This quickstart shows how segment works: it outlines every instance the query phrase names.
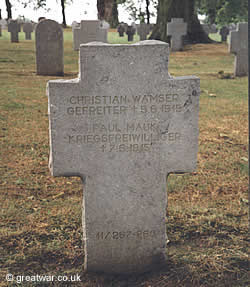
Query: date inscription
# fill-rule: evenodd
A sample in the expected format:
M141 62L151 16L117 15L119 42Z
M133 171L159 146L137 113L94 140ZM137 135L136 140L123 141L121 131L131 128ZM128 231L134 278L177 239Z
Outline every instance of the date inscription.
M99 240L121 240L134 239L143 240L150 239L154 238L158 233L159 235L159 231L155 230L140 230L136 231L121 231L101 232L97 232L96 235L96 239Z

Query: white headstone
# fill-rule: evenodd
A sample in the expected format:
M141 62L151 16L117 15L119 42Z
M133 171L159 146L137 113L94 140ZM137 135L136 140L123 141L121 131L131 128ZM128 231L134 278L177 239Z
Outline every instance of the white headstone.
M100 26L102 29L106 29L106 30L110 29L110 24L104 20L102 20L100 24Z
M80 23L79 23L75 21L73 21L71 27L72 25L72 29L79 28L80 27Z
M183 41L182 37L187 34L187 23L184 22L182 18L172 18L170 23L167 24L167 35L170 36L171 36L171 50L174 51L178 51L182 50L183 46Z
M85 250L85 268L90 271L98 271L110 273L123 273L144 272L165 263L166 247L166 175L170 173L192 172L196 167L198 144L198 120L200 85L198 77L192 76L174 78L169 75L168 68L169 47L167 43L147 40L133 45L114 45L99 43L83 44L80 48L80 70L79 79L63 81L56 80L48 82L47 90L49 101L50 143L50 168L53 176L80 176L84 183L83 214L83 234Z
M5 31L8 27L8 23L5 19L1 19L0 22L1 27L2 25L2 30L4 30L5 28Z
M234 75L237 76L246 76L248 73L248 23L238 23L236 31L230 31L230 35L229 52L235 54L234 71Z
M85 21L81 21L80 27L77 27L73 28L73 46L74 50L79 50L80 44L92 42L97 41L106 43L107 41L107 29L101 27L101 22L97 20L87 20Z

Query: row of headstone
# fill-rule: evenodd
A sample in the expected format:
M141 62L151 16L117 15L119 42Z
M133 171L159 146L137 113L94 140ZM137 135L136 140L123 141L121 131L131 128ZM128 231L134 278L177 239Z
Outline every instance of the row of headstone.
M224 42L228 41L227 40L227 36L229 35L230 31L232 31L236 30L236 25L234 23L230 23L232 24L222 26L219 30L219 33L221 37L221 41ZM206 33L206 34L210 34L217 33L218 31L216 24L201 24L201 25L203 29Z
M180 77L171 77L168 71L169 47L167 43L149 40L130 45L115 45L100 43L81 44L79 59L80 70L78 79L64 81L60 80L49 81L47 85L50 129L50 169L53 176L80 176L84 183L83 208L82 217L85 264L86 271L114 273L132 273L149 271L166 263L166 208L167 204L166 181L168 173L192 172L196 168L198 144L198 120L200 85L199 78L194 76Z
M39 22L38 30L36 30L36 48L37 70L37 75L64 75L63 54L63 32L61 26L56 22L52 20L43 20ZM230 31L230 39L229 52L235 54L234 75L237 76L245 76L248 72L248 67L247 52L248 42L247 23L239 23L237 27L237 31ZM182 36L186 34L187 24L180 18L173 18L169 24L168 22L168 35L171 36L171 47L172 51L178 51L182 49ZM18 42L18 33L20 30L20 24L15 20L9 21L8 30L11 34L11 42ZM31 23L25 23L23 26L23 30L26 34L26 39L31 39L31 32L33 31L33 27ZM92 32L97 32L100 26L99 21L87 21L85 28L93 28ZM86 32L84 35L88 37L83 40L88 42L101 40L97 39L98 33L90 33ZM128 41L133 41L133 35L135 34L135 30L133 26L127 26ZM221 35L223 30L227 32L229 30L226 26L221 29ZM142 25L141 30L145 27L144 34L145 36L147 27ZM85 23L81 24L79 31L83 27ZM1 34L1 28L0 30L0 36ZM107 29L105 29L107 34ZM141 32L139 28L139 33Z
M80 44L82 44L96 41L98 42L102 42L107 43L107 40L108 28L104 26L102 22L98 20L84 20L78 25L72 26L73 34L73 49L75 50L79 50Z
M18 33L21 32L21 24L16 20L10 20L8 24L8 32L10 32L11 36L11 42L19 42ZM31 23L27 22L23 24L23 31L25 34L25 39L27 40L31 40L31 34L33 31L33 26Z
M119 24L117 28L117 31L120 37L123 37L125 32L128 36L128 41L133 41L133 37L136 32L139 35L140 41L146 40L148 35L150 32L152 28L152 25L144 23L139 24L135 26L136 25L132 25L128 26L128 24L122 22L122 23Z

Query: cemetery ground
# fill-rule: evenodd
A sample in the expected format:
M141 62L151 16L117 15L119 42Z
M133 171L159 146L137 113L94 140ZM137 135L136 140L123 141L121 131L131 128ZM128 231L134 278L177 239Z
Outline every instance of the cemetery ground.
M162 269L140 275L123 277L107 275L87 274L83 272L83 262L82 229L81 224L82 184L79 178L55 178L50 175L48 167L49 146L48 137L48 122L46 88L47 81L58 77L36 76L34 34L31 41L24 40L24 34L20 32L19 43L10 43L9 35L5 30L0 40L0 137L1 141L0 156L1 160L0 175L0 200L1 204L0 217L0 252L0 286L48 286L48 283L35 282L7 283L5 277L8 272L14 275L80 275L81 282L76 283L54 282L54 286L159 286L245 286L249 284L247 273L248 267L247 245L248 217L248 142L247 77L233 78L233 64L234 56L228 53L226 44L214 44L186 46L183 52L170 53L169 70L172 76L193 75L200 77L201 81L198 166L196 171L190 174L169 176L167 186L169 199L166 220L167 232L170 241L167 246L168 261ZM78 74L78 52L73 51L71 30L64 30L64 79L76 78ZM118 33L110 33L109 38L112 43L119 43Z

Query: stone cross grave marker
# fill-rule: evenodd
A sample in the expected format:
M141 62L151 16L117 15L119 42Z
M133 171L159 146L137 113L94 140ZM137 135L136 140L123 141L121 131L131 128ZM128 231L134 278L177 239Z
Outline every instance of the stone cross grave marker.
M128 36L128 41L131 42L133 41L134 37L134 35L136 31L135 27L132 25L131 25L127 27L126 33Z
M117 28L117 32L119 33L119 37L123 37L124 35L125 30L126 32L125 25L122 23L120 23Z
M81 27L77 27L73 28L73 46L74 50L79 50L80 44L92 42L97 41L106 43L107 41L107 34L108 30L106 28L102 28L101 26L101 22L98 20L82 20L80 26Z
M78 176L82 178L84 185L83 210L83 234L85 250L85 270L98 271L110 273L122 273L143 272L154 268L165 262L166 234L165 218L166 214L166 176L170 173L192 172L196 167L198 144L198 120L200 85L196 76L171 77L168 72L169 47L167 43L147 40L131 45L113 45L101 43L93 43L80 45L80 70L79 79L63 81L57 80L49 81L47 86L50 128L50 169L53 176Z
M17 42L15 43L19 42L18 34L21 30L20 29L20 25L17 20L10 20L9 24L8 25L8 32L12 33L11 34L11 42Z
M139 36L141 41L144 40L148 39L147 38L148 33L149 35L150 29L150 25L145 23L140 23L142 24L138 25L137 30L137 32Z
M170 36L171 36L171 50L174 51L178 51L182 50L183 46L183 41L182 37L187 34L187 23L184 22L182 18L172 18L170 22L167 24L167 35Z
M62 76L64 73L64 66L63 53L64 55L63 46L63 31L61 26L54 20L44 19L39 22L36 27L35 33L36 43L36 59L37 75L49 75Z
M25 39L27 40L31 40L31 34L33 31L33 27L32 23L27 22L29 23L24 23L23 27L23 31L25 34Z
M237 76L246 76L248 73L248 23L238 23L237 26L237 30L235 31L231 31L230 34L229 52L235 54L234 71L234 75Z
M222 42L226 42L227 41L227 37L229 33L229 28L227 26L223 26L220 30L219 32L221 36L221 40Z

